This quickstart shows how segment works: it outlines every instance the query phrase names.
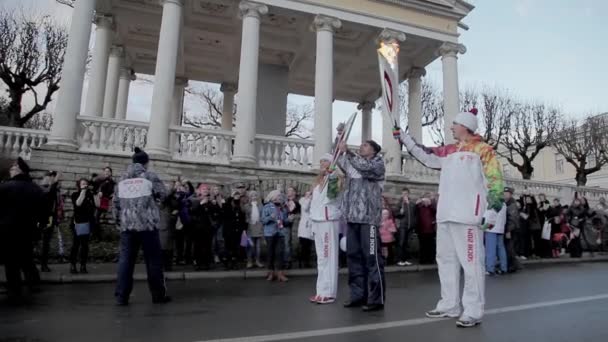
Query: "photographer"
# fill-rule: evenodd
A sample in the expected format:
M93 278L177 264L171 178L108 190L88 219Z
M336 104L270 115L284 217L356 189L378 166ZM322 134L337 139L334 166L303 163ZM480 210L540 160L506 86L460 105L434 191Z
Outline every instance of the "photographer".
M70 257L71 267L70 272L74 274L78 273L76 266L78 259L80 255L80 273L88 273L86 266L89 250L89 239L91 232L91 224L95 218L95 211L100 202L100 196L94 194L93 188L87 179L82 178L77 183L77 189L79 190L72 193L71 197L74 207L74 214L73 218L74 228L73 243Z

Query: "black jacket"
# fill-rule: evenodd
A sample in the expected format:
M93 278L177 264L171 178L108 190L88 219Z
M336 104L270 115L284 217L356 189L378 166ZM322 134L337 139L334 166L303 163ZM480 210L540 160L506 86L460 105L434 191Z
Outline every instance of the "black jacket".
M229 202L225 203L223 213L224 220L223 233L225 238L233 238L242 234L248 227L246 216L246 214L240 205L235 205L233 200Z
M199 198L194 198L191 203L190 212L190 216L193 229L198 232L211 232L213 228L213 223L217 221L217 217L220 213L220 209L218 205L214 204L210 201L202 205Z
M45 207L46 208L43 191L38 185L34 184L29 176L21 174L16 176L0 185L0 231L2 234L2 238L6 238L7 234L10 236L33 237L39 226L47 220Z
M395 216L399 220L399 229L407 231L416 228L418 222L417 211L416 203L410 200L407 206L401 200L401 205Z

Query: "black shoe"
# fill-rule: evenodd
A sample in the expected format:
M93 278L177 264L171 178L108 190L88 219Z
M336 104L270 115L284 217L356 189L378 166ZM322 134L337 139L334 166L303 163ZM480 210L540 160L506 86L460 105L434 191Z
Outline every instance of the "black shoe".
M78 272L76 268L76 265L71 265L70 269L70 273L73 274L78 274Z
M382 304L369 304L371 305L366 305L362 307L362 310L365 312L369 312L380 311L384 310L384 305Z
M116 305L119 306L127 306L129 305L128 300L120 299L121 298L116 298Z
M83 274L88 274L87 267L86 269L86 265L81 265L80 269L80 273Z
M50 267L49 269L48 265L41 265L41 272L51 272Z
M163 297L153 299L153 303L156 304L164 304L168 303L172 301L172 298L169 296L166 295Z
M364 306L365 304L364 302L360 300L361 301L348 301L344 302L343 306L346 308L356 308Z

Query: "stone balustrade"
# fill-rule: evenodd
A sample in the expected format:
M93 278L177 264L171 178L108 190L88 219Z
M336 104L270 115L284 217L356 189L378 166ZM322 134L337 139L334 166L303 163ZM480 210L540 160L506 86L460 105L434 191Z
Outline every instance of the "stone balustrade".
M223 164L229 164L232 158L232 151L233 141L236 134L231 131L202 129L187 127L173 126L170 127L172 155L174 159L179 160L195 162L201 162Z
M148 129L148 123L142 122L110 119L97 117L83 116L79 116L77 119L79 123L79 129L77 139L80 151L87 152L101 153L115 155L130 155L135 147L145 148L146 144L146 140Z
M27 160L30 158L31 153L34 148L38 148L46 142L49 135L49 131L27 129L10 127L0 126L0 155L4 155L10 157L21 157Z
M312 166L312 155L314 146L314 142L307 140L264 135L256 135L256 149L258 157L258 166L268 168L277 168L304 171L309 171Z

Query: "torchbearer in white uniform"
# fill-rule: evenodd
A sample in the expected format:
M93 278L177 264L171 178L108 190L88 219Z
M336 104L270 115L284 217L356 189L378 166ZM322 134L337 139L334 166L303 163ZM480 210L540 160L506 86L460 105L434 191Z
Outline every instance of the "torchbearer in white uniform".
M338 282L339 240L340 220L342 216L340 209L340 189L342 180L338 170L331 170L330 166L334 156L330 154L325 154L320 161L321 170L314 184L309 214L314 236L317 260L318 275L316 289L316 295L310 298L311 303L324 304L334 303L337 296Z
M483 230L492 227L495 223L497 214L503 206L503 180L501 168L493 148L484 142L476 132L478 125L476 108L468 112L462 112L456 116L451 129L457 143L430 149L418 144L410 135L396 127L394 136L402 142L413 157L428 167L441 170L437 214L437 253L436 257L441 285L441 299L435 308L425 314L430 318L451 317L460 317L457 322L457 327L472 327L480 324L484 313L485 296L484 289L485 283ZM460 286L460 268L464 268L465 282L462 303L465 311L461 311Z

